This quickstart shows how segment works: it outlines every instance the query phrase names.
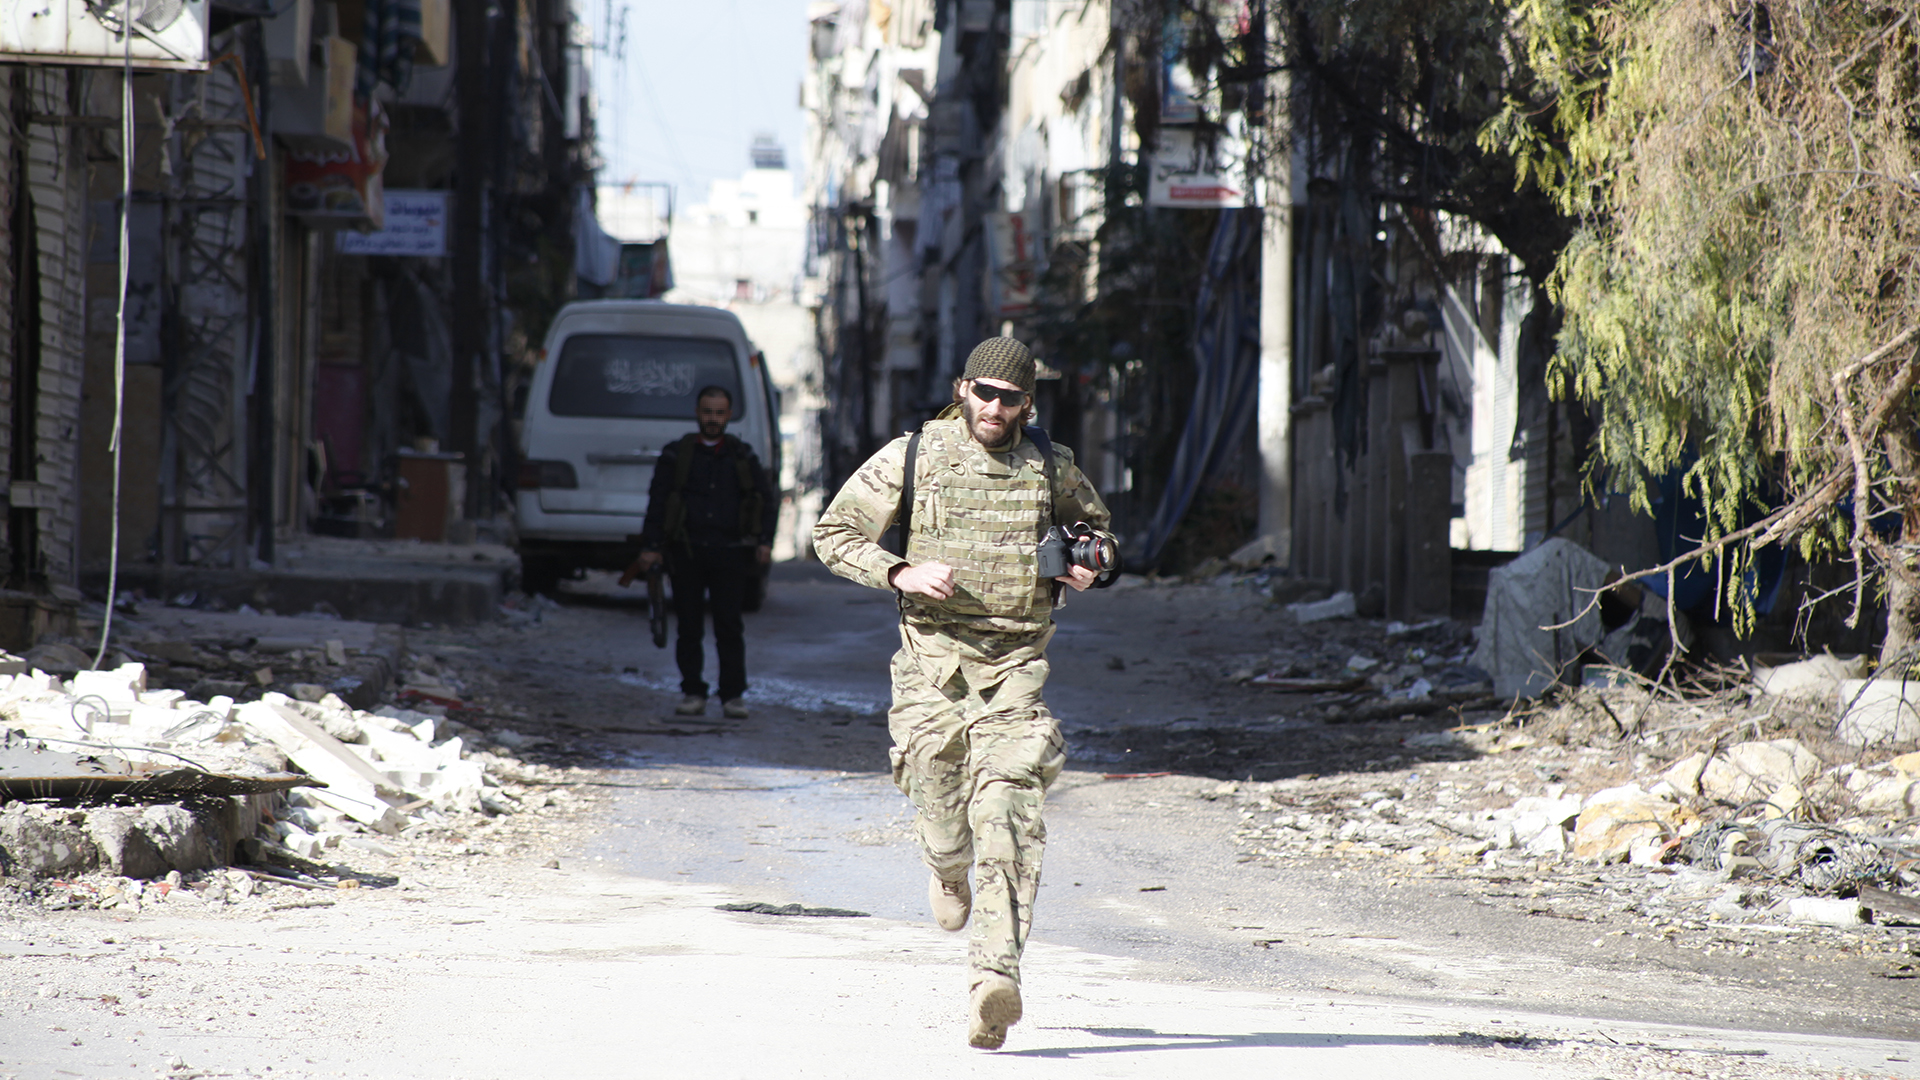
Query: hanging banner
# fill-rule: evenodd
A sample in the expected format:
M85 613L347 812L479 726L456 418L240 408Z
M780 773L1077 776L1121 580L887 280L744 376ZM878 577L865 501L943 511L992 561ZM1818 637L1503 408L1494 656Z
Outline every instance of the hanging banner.
M1037 282L1037 270L1033 256L1035 215L1022 211L993 211L986 215L990 231L990 254L998 299L998 318L1012 318L1030 314L1034 306Z
M385 227L368 233L345 230L336 233L336 248L341 254L374 256L445 257L446 251L447 191L385 189L383 193L385 208Z
M1196 128L1164 127L1158 132L1158 147L1153 153L1147 203L1155 207L1216 209L1250 205L1245 176L1245 147L1243 141L1231 131L1215 129L1205 137Z
M208 62L209 0L0 0L0 60L52 61L65 64L120 65L129 54L136 69L206 70ZM133 34L130 46L121 35L131 14Z

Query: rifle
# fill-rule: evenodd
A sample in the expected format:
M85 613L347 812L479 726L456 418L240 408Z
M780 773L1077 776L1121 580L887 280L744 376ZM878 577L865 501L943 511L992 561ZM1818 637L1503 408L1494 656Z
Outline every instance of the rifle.
M666 648L668 633L664 579L664 566L660 563L656 563L645 572L649 611L649 626L653 642L657 648ZM623 573L618 582L621 588L628 587L641 573L637 559Z
M668 630L663 565L656 564L647 572L647 589L649 609L649 625L653 642L657 648L665 648L668 640Z

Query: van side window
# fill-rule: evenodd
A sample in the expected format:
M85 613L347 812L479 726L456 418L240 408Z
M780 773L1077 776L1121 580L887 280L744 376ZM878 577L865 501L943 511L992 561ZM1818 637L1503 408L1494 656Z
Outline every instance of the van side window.
M550 412L558 416L609 418L686 419L693 416L697 390L708 385L726 386L733 395L735 420L744 415L735 348L726 340L607 334L578 334L566 339L557 361L548 402Z

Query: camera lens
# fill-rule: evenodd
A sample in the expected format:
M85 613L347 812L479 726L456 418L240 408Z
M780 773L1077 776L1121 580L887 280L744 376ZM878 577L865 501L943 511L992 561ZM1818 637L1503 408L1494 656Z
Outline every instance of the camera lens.
M1113 542L1105 538L1096 535L1080 537L1073 546L1072 556L1075 563L1099 573L1103 573L1112 569L1115 565L1116 549Z

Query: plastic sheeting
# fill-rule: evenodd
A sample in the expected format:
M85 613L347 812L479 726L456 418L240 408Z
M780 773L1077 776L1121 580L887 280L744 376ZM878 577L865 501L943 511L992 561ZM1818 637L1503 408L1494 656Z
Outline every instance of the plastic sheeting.
M1544 542L1508 564L1490 571L1486 604L1472 663L1491 674L1497 696L1537 696L1557 680L1563 668L1606 634L1597 607L1591 600L1606 580L1610 566L1571 541L1555 538Z
M596 286L605 287L613 282L620 269L622 246L620 241L604 231L597 219L591 189L582 186L578 191L574 219L575 268L577 277Z
M1144 566L1156 563L1199 489L1227 466L1256 414L1260 360L1258 272L1248 272L1247 261L1258 258L1264 213L1257 208L1223 210L1213 238L1196 303L1194 351L1198 376L1189 414L1160 503L1147 525L1143 542Z

